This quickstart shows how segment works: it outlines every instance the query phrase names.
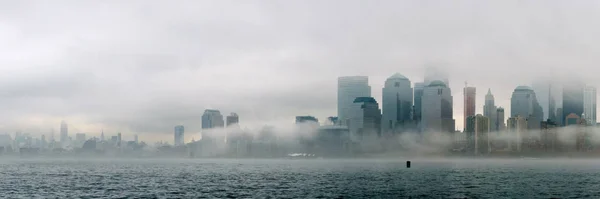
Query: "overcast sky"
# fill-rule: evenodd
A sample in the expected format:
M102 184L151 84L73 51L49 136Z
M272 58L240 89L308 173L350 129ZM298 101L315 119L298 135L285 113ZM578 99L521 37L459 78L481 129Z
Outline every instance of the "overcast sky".
M369 75L374 98L381 101L381 88L386 78L397 72L409 77L413 83L423 79L423 65L436 64L449 70L457 128L462 129L462 89L465 81L477 88L477 112L481 113L485 94L490 87L499 105L505 107L508 114L510 94L515 87L522 84L528 85L537 76L573 74L595 86L599 84L600 42L600 5L598 1L427 1L365 1L361 0L301 1L207 1L193 0L155 1L151 0L63 1L0 1L0 130L6 132L20 131L46 133L53 129L57 132L61 119L70 123L71 132L99 133L101 129L110 134L119 131L129 134L162 134L171 135L175 124L185 124L187 132L199 132L203 110L207 108L219 109L225 115L236 111L240 116L241 125L251 127L266 124L292 123L295 115L313 115L322 120L336 113L336 85L338 75Z

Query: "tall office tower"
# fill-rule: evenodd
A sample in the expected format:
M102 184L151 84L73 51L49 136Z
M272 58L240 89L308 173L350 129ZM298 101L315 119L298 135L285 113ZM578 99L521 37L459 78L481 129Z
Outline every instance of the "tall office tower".
M543 117L543 112L542 108L537 101L536 95L534 91L530 87L526 86L518 86L514 91L511 98L511 117L521 116L527 119L531 129L539 128L540 123Z
M584 118L588 124L593 125L595 126L597 121L596 114L597 114L597 110L596 103L597 105L596 92L596 88L591 86L586 86L584 89Z
M100 141L104 142L105 140L105 138L104 133L102 128L101 132Z
M463 128L467 129L466 128L467 117L469 116L473 116L475 115L476 105L476 88L474 87L466 87L463 89L464 99L464 121Z
M490 126L490 119L480 114L474 116L470 116L467 118L467 122L465 130L467 137L467 149L474 154L487 154L491 151L489 138Z
M209 129L213 128L224 127L224 124L223 117L220 112L219 110L207 109L204 112L203 116L202 114L202 129Z
M455 130L455 122L453 118L453 98L449 89L444 82L440 81L434 81L425 88L423 92L422 105L422 119L420 128L421 128L423 132L428 131L432 132L436 132L453 133Z
M68 146L68 128L67 124L64 120L61 122L60 129L60 139L61 145L63 148Z
M353 101L353 105L351 108L351 116L354 116L349 119L348 126L351 133L359 137L360 139L369 137L370 138L379 137L381 134L381 111L377 102L374 98L370 97L358 97Z
M120 147L121 147L122 140L122 136L120 132L117 134L117 146Z
M497 122L497 108L495 105L495 100L493 94L491 93L491 89L488 89L488 91L485 97L485 103L483 109L484 113L483 115L488 118L489 118L490 128L490 132L497 131L499 131L499 126Z
M573 114L577 115L577 116L581 117L584 111L584 84L581 82L576 80L574 81L566 82L563 86L563 92L562 99L563 97L562 115L561 119L563 122L563 124L566 124L565 119L568 115Z
M449 80L447 71L441 67L430 65L425 67L425 74L424 81L425 85L429 85L434 81L441 81L447 86L449 86Z
M496 120L495 125L496 123L496 131L503 131L505 128L506 127L505 122L505 113L504 108L500 107L499 106L496 110L495 118Z
M385 80L385 85L382 91L382 132L391 133L396 133L405 131L412 127L413 121L412 113L413 105L413 91L410 80L404 76L398 73L397 73Z
M421 109L422 111L422 98L425 85L423 82L419 82L414 84L414 96L413 119L418 123L420 123L422 116Z
M238 124L239 122L239 116L235 113L230 113L230 115L226 117L226 126L229 126L234 124Z
M523 138L528 130L528 122L526 118L522 116L518 116L509 118L507 121L507 128L509 136L508 145L510 150L519 152L521 151Z
M354 100L359 97L371 97L371 88L368 84L368 76L346 76L338 78L337 103L338 121L341 123L339 124L348 126L350 124L347 124L350 118L355 117L355 116L350 115Z
M174 127L174 146L180 146L184 145L184 133L185 129L183 125L178 125Z

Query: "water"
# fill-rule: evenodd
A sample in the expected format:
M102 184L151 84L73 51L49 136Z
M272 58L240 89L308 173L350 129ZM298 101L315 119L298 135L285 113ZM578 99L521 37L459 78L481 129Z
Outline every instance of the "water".
M0 159L0 192L2 197L15 198L66 198L75 197L94 198L98 197L119 198L196 198L200 197L215 198L267 198L381 198L427 197L442 198L575 198L600 198L600 161L584 160L462 160L458 159L430 160L412 160L412 167L407 169L404 160L375 160L371 159L351 160L231 160L211 159L207 160L141 159L137 160L109 159L84 160L68 159L54 160L50 159Z

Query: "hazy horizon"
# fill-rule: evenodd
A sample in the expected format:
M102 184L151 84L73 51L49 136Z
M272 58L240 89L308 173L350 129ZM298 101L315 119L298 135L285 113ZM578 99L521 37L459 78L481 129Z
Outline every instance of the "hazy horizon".
M172 142L173 126L185 124L187 138L200 130L201 116L206 108L218 109L225 116L232 112L239 113L241 127L257 128L263 125L281 126L293 123L296 115L312 115L322 120L336 115L337 76L368 75L373 97L381 104L381 92L385 79L397 72L407 76L413 84L423 80L425 66L432 65L448 70L454 103L454 117L457 129L463 129L463 88L466 83L477 88L476 113L483 113L484 97L489 87L495 96L496 105L504 107L508 118L510 111L510 97L514 88L520 85L530 85L535 79L556 76L578 78L595 87L600 85L598 65L600 61L595 55L600 53L599 27L593 19L600 18L600 2L545 1L538 3L519 1L401 1L246 1L242 3L234 1L63 1L0 1L0 111L0 134L19 132L48 136L52 128L57 139L61 120L67 120L70 135L79 132L87 133L89 137L98 136L103 128L106 136L122 132L124 137L138 134L141 140L147 140L151 136Z

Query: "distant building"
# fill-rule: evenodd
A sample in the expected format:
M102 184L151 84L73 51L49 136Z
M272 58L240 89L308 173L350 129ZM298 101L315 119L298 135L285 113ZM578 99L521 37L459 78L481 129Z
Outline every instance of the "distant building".
M521 116L527 119L530 124L529 128L534 129L539 129L539 125L542 120L544 116L542 107L538 103L535 92L533 91L531 87L527 86L518 86L514 91L511 98L511 117Z
M371 97L371 88L368 84L368 76L347 76L338 78L337 102L337 106L338 120L341 125L348 125L349 118L358 117L355 115L351 115L353 103L356 98L361 97Z
M319 123L318 119L312 116L296 116L295 121L296 124L310 122L317 123L317 124Z
M438 132L453 133L455 130L455 122L453 118L453 98L451 94L451 90L447 87L445 83L441 81L434 81L424 89L422 101L422 119L420 127L423 131Z
M354 104L352 114L354 117L350 118L349 126L348 126L351 133L357 135L360 139L366 137L379 137L381 134L381 112L377 102L374 98L370 97L359 97L354 100Z
M81 147L86 140L86 134L82 133L77 133L75 136L75 141L77 145L77 147Z
M591 86L586 86L584 89L584 109L583 114L586 116L582 119L585 119L589 124L594 125L596 124L597 120L596 116L597 112L597 99L596 88Z
M464 122L463 126L466 130L467 119L469 116L473 116L475 115L476 105L476 88L474 87L466 87L463 89L464 99Z
M234 124L238 124L239 122L239 115L238 117L237 113L231 113L230 115L226 117L226 126L229 126Z
M563 87L563 99L562 114L563 124L568 125L564 119L571 114L574 114L581 117L584 111L584 87L585 87L583 83L579 81L572 81L564 84Z
M119 139L118 136L111 136L111 141L114 146L117 146L118 144Z
M485 96L485 101L483 109L484 114L482 115L484 116L488 118L489 118L490 124L490 131L492 132L499 131L500 129L498 122L498 110L496 106L495 105L495 101L494 97L491 92L491 89L487 89L489 90ZM500 119L504 121L504 118ZM503 111L502 109L502 113L503 115Z
M183 146L184 144L184 133L185 129L183 125L178 125L174 127L174 146Z
M67 124L64 120L61 122L60 129L60 138L61 146L64 148L68 146L69 145L68 140L68 128Z
M423 93L425 86L426 85L422 82L419 82L414 84L414 97L413 118L416 122L420 124L422 116L422 101Z
M584 123L581 117L580 117L574 113L572 113L567 116L566 115L565 122L565 126L576 125L580 125Z
M220 112L219 110L207 109L204 112L203 116L202 114L202 129L209 129L213 128L224 127L224 124L223 117Z
M138 143L139 139L138 141L138 135L136 135L138 134L134 135L134 143L138 144L139 142Z
M465 132L467 137L467 147L468 151L474 154L487 154L491 151L489 135L490 127L490 123L488 118L480 114L474 116L469 116L466 121L467 121Z
M505 130L506 126L505 121L505 113L504 108L500 107L499 106L496 110L496 115L495 130L497 131L501 131Z
M122 140L122 136L120 132L117 134L117 146L120 147L121 147Z
M555 152L560 149L559 148L559 143L557 131L557 124L548 118L547 121L542 121L540 127L541 125L541 136L540 134L541 139L542 149L547 152Z
M516 116L508 119L507 124L507 128L509 136L508 137L508 145L510 150L513 151L520 152L522 149L523 138L528 131L528 122L526 118L521 116Z
M382 91L382 126L381 128L383 132L393 133L402 132L412 128L413 122L412 112L413 106L413 89L410 80L404 76L398 73L397 73L385 80L385 85Z

